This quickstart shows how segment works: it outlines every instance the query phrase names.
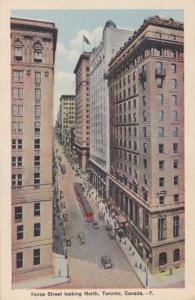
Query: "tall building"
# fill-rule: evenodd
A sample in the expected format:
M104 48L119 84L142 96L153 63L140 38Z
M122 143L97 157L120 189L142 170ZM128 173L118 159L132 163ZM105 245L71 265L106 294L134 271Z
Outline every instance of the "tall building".
M91 118L90 129L91 133L90 148L90 161L91 179L101 194L105 196L107 187L107 176L110 166L110 133L109 110L110 110L109 103L109 96L108 83L104 74L107 72L110 60L116 53L123 44L133 33L129 30L117 28L115 24L111 21L107 21L104 28L103 33L102 40L98 47L93 49L90 59L90 77L91 99Z
M60 98L60 103L59 120L60 132L61 142L64 143L65 148L70 148L72 127L73 128L75 128L75 96L73 95L62 95Z
M76 78L76 97L75 116L76 120L75 129L75 149L78 159L78 163L80 168L84 171L88 168L89 158L90 136L90 80L89 76L90 58L91 52L83 52L80 56L74 71Z
M34 276L38 277L52 272L52 245L53 241L52 232L52 202L53 198L52 175L52 154L53 142L52 137L53 115L53 99L54 65L57 34L57 30L54 23L23 19L11 18L11 67L12 77L11 81L12 95L11 101L12 109L12 131L11 135L12 139L12 178L11 180L12 190L12 278L14 283L20 280L32 278Z
M153 273L164 271L169 268L177 268L182 266L184 261L184 91L184 67L183 55L184 41L183 24L172 19L164 19L157 16L147 19L110 62L109 69L110 111L111 147L111 174L109 178L110 189L109 194L110 204L114 212L123 215L126 221L124 230L142 258Z

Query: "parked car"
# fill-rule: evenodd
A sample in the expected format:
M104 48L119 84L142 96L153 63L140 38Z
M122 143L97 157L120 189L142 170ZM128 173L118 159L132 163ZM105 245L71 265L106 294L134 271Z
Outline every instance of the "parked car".
M99 220L104 220L104 213L100 212L99 212L98 216Z
M116 239L116 234L113 232L112 232L108 233L108 235L109 239L114 240Z
M93 229L99 229L99 223L96 221L94 221L93 224Z
M85 237L84 232L78 232L78 237L80 244L85 244Z
M65 238L66 242L66 246L69 247L71 246L71 237L70 236L66 236Z
M110 257L108 256L102 256L101 258L101 262L104 267L104 269L111 268L115 267L114 266L112 262Z
M59 165L61 166L61 170L62 174L66 174L66 169L64 164Z
M64 194L63 191L60 191L60 199L63 199L64 198Z

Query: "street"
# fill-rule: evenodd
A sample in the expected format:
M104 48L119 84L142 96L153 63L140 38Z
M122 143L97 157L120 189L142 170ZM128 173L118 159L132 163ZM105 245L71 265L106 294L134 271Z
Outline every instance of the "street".
M58 181L59 189L64 192L64 200L68 214L68 222L66 222L66 227L65 231L67 235L70 235L72 244L68 249L69 272L70 278L70 282L56 286L58 288L143 288L135 273L122 251L118 245L116 240L110 240L108 237L108 233L105 229L105 225L104 221L99 221L100 229L93 229L92 224L86 222L84 219L73 189L73 185L75 181L82 181L79 177L74 175L72 168L62 152L62 147L56 141L56 146L58 149L58 153L62 156L62 161L66 167L66 174L62 175L59 169ZM101 262L101 256L106 255L111 256L112 263L114 264L114 268L105 270ZM86 243L82 246L79 242L78 237L78 231L84 231ZM92 199L90 197L89 201L94 213L96 220L98 210Z

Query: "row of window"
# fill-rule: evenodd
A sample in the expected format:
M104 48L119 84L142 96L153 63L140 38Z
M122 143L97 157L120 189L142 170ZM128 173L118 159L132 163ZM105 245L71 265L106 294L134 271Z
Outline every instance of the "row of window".
M39 249L34 249L33 252L33 265L39 265L40 263L41 254L41 250ZM23 268L24 257L23 256L23 252L19 252L17 253L16 254L16 268ZM29 260L29 255L27 259Z
M159 254L159 266L163 266L167 264L167 253L165 252L163 252ZM180 261L180 249L174 249L173 254L173 262L177 262Z
M172 148L173 153L175 154L179 152L179 144L177 143L173 143ZM158 148L158 152L161 154L164 154L165 152L164 148L164 144L159 144ZM147 143L143 143L143 147L144 153L147 153L148 148ZM137 143L135 140L134 143L135 141L134 146L134 150L137 149ZM130 150L132 145L131 143L131 139L129 142L129 148ZM122 144L120 141L119 146L120 144L122 148ZM120 157L122 157L122 154L120 154ZM117 151L122 151L120 150L119 150ZM117 141L116 144L118 143ZM125 146L125 143L124 144Z
M23 207L21 206L16 206L15 209L15 220L17 221L21 221L23 218ZM35 203L34 204L34 216L40 216L41 209L40 204L41 203L37 202Z
M23 61L24 57L24 46L22 42L18 39L15 43L14 50L14 57L16 62L21 63ZM36 42L35 42L33 46L34 52L34 61L35 63L39 63L43 62L43 48L42 44L38 41Z
M21 187L22 185L22 174L12 174L12 187ZM34 172L34 185L40 185L40 172L36 172L35 174ZM33 163L39 163L40 165L40 160L36 161Z
M24 71L20 70L14 70L13 73L13 81L19 83L25 82L24 81ZM41 82L41 72L35 72L34 82L40 84Z
M17 225L17 229L16 227L17 233L17 240L20 240L24 238L24 225ZM41 235L41 223L35 223L34 226L34 237L37 237Z
M163 240L167 238L167 223L166 216L162 216L164 217L159 217L158 222L158 240ZM174 216L173 219L173 227L172 231L173 233L173 237L179 237L180 235L180 217L178 216Z

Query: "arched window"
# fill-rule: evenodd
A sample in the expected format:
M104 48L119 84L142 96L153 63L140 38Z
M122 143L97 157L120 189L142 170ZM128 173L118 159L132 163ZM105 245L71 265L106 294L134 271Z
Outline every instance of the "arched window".
M173 261L175 262L180 260L180 249L175 249L173 253Z
M42 44L38 41L34 44L34 62L40 63L41 61L42 63L43 55L43 48Z
M14 57L16 62L21 62L23 59L23 48L24 46L20 39L19 38L17 39L16 40L14 44Z
M159 266L166 265L167 263L167 256L166 252L163 252L159 254Z

